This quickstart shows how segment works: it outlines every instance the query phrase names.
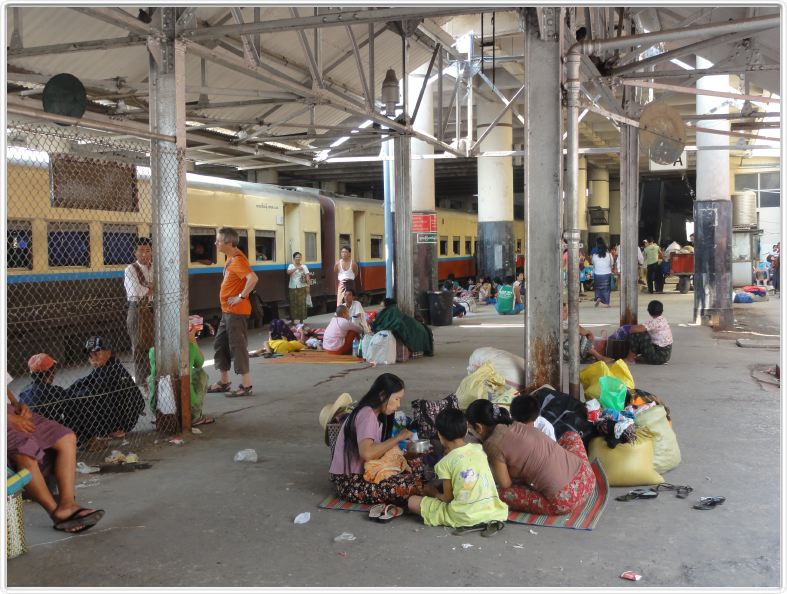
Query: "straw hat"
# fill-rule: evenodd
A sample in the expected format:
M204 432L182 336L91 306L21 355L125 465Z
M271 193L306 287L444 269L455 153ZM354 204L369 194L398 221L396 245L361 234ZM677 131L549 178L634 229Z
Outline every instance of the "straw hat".
M352 398L349 393L342 393L334 402L323 407L319 415L319 419L320 425L325 429L327 425L333 418L338 411L344 408L350 407L352 404Z

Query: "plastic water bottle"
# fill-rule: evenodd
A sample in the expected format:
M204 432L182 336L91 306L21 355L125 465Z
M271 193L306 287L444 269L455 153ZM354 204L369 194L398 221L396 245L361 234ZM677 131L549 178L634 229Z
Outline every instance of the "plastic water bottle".
M352 346L352 350L353 356L358 357L359 355L359 347L360 343L357 337L353 340Z

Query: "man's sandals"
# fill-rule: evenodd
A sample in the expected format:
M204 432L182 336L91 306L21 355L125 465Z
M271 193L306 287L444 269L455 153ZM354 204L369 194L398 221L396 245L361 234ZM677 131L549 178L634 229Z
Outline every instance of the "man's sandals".
M207 393L225 393L230 391L231 386L231 382L223 383L217 382L207 387Z
M81 532L97 524L105 514L105 511L101 509L96 510L92 510L80 507L66 519L59 520L53 516L50 516L54 523L53 528L59 531L65 531L71 533L76 533Z
M233 391L229 391L225 393L225 397L238 397L249 396L253 395L253 386L246 386L240 385L239 388Z

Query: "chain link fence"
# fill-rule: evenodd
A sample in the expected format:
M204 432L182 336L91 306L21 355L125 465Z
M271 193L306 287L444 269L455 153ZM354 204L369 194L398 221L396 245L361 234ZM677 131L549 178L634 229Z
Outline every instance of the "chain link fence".
M162 241L171 245L181 240L177 224L168 239L155 236L150 142L126 136L110 135L77 127L10 119L7 125L7 367L17 381L14 385L17 396L35 411L75 430L81 450L92 459L102 458L111 450L132 451L155 434L155 418L148 389L149 351L154 342L155 322L153 250ZM178 345L179 309L168 304L159 322L159 328L166 328ZM171 176L183 156L173 151L158 160L163 175ZM183 289L176 273L174 298L180 302Z

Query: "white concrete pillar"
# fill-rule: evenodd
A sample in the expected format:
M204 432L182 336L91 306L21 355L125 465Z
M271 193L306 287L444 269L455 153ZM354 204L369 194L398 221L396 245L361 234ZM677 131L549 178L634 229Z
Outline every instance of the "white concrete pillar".
M413 245L413 258L417 264L413 269L413 288L415 292L416 306L424 319L428 319L428 292L438 290L438 243L419 243L415 235ZM435 164L433 159L413 159L411 163L410 178L413 215L422 215L435 216ZM434 136L434 84L427 83L418 111L412 125L419 130ZM414 110L426 76L428 64L424 64L407 77L408 107ZM434 146L412 136L410 140L411 157L434 154Z
M515 239L513 225L513 172L512 157L481 157L477 158L478 198L478 275L502 276L514 275ZM512 150L512 113L508 111L481 144L480 152ZM498 102L479 100L477 104L477 138L481 135L504 107Z
M696 199L694 206L695 232L694 317L697 322L720 329L729 329L733 323L731 296L732 292L732 207L730 198L729 171L729 152L716 150L702 150L702 147L728 143L728 138L722 135L697 132ZM696 109L698 115L729 113L728 99L697 94ZM729 91L729 75L717 75L703 77L696 82L699 90ZM696 126L728 131L730 127L729 120L699 120ZM698 56L696 60L696 68L701 69L712 67L712 63Z

